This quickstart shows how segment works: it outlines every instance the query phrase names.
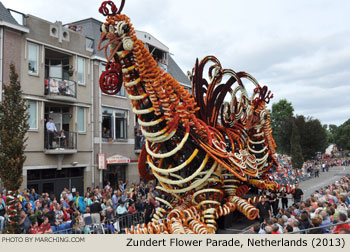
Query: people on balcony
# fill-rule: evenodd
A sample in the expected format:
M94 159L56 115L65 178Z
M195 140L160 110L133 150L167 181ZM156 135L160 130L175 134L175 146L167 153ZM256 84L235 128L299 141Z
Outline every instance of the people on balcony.
M56 79L51 79L50 82L50 93L54 93L55 94L59 93L58 83Z
M67 82L68 81L64 80L60 83L58 90L59 88L59 94L64 95L68 94L67 93Z
M48 148L51 149L53 148L52 143L56 133L57 133L57 130L52 118L49 118L49 120L46 124L46 128L48 133Z
M62 129L58 137L60 148L65 148L66 137L65 133L66 132Z

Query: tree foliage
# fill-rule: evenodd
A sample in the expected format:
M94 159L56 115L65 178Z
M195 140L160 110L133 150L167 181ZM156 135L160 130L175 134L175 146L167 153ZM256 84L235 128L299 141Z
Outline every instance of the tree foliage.
M273 132L273 136L277 145L277 153L292 155L292 150L295 150L295 141L293 144L291 140L296 141L294 136L292 136L293 132L299 136L297 137L301 151L304 160L308 160L314 158L318 152L324 152L331 137L327 133L327 129L323 127L319 120L310 117L306 118L302 115L293 116L294 109L291 103L286 100L281 100L277 103L272 105L271 120L271 125ZM332 130L334 130L334 126L332 124ZM298 132L295 133L297 128Z
M293 168L297 168L299 169L302 167L304 160L300 143L301 138L300 136L298 127L294 121L292 124L292 132L290 141L291 143L291 151L290 149L292 160Z
M335 131L334 136L335 134L335 142L338 148L339 149L346 150L350 150L350 119L348 119L348 120L334 130Z
M335 143L336 141L336 135L338 127L337 125L331 124L328 126L328 130L327 128L329 138L328 142L331 143Z
M276 142L277 146L277 152L285 154L290 154L291 147L290 142L292 131L292 127L291 122L293 115L294 109L291 103L286 100L287 99L283 99L278 102L272 105L271 118L271 125L273 136Z
M300 135L300 145L302 149L302 152L304 160L308 160L312 159L316 157L317 152L324 152L327 147L328 143L327 138L327 134L326 130L318 119L314 119L311 117L306 118L300 114L295 117L295 123L298 128Z
M25 151L26 133L29 127L27 122L29 117L27 110L28 107L25 101L22 97L22 93L20 85L18 81L18 75L15 70L15 66L11 63L10 68L10 85L4 85L3 103L0 106L0 176L4 186L7 190L16 191L20 186L22 182L22 176L23 164L25 160L24 149Z

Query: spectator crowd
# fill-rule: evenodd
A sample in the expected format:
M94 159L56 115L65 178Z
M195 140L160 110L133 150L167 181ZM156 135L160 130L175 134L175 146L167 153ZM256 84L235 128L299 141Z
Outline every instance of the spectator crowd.
M127 182L119 182L117 188L113 188L108 181L104 188L88 188L85 194L71 191L65 187L58 197L46 193L38 194L34 189L18 191L20 217L19 224L21 233L42 234L53 233L65 229L71 229L73 233L88 233L92 225L101 225L110 233L118 233L120 229L116 220L124 216L139 216L143 218L135 220L132 224L137 224L143 222L147 223L151 220L156 208L164 203L156 200L157 196L164 199L165 195L156 190L153 181L146 184L144 182L128 184ZM348 222L350 214L350 176L345 177L333 184L317 191L308 199L304 200L302 190L298 188L298 182L302 176L315 176L320 170L326 172L333 166L350 164L349 160L329 160L309 161L305 162L302 169L293 169L289 158L285 156L279 156L281 166L271 173L272 179L283 184L295 184L297 188L293 196L293 204L289 205L288 196L284 193L279 194L273 193L263 194L262 201L255 206L259 209L259 223L252 228L251 233L280 233L301 232L305 229L337 223ZM4 230L6 219L6 190L0 194L0 234ZM349 224L342 224L333 229L327 227L309 232L336 233L347 233L350 229Z
M260 222L251 227L250 233L263 234L301 233L322 234L326 233L345 234L350 234L350 176L348 175L333 184L320 189L314 192L311 197L305 200L303 198L303 192L296 183L296 191L293 197L293 201L292 205L288 205L288 199L285 194L277 195L271 192L269 195L263 194L262 201L255 206L259 209L259 218ZM282 202L281 208L279 203L280 198ZM338 224L333 226L331 224ZM311 229L306 231L306 229Z
M115 224L117 219L124 216L130 216L138 214L141 218L137 220L148 223L153 215L155 208L161 204L155 197L163 197L156 189L152 181L145 185L143 182L129 184L120 182L117 188L112 188L109 181L104 188L87 188L87 192L83 195L78 192L74 193L65 188L57 199L55 195L50 195L47 193L38 194L34 189L18 191L20 217L19 224L21 233L42 234L53 233L58 230L68 229L72 229L74 233L85 233L89 232L87 225L101 225L111 233L117 233L119 228ZM4 230L6 214L6 191L3 191L0 198L0 233Z
M319 177L320 172L328 172L331 167L340 166L350 166L350 159L329 159L309 160L303 163L302 169L294 169L292 162L291 157L284 155L277 155L277 161L279 165L276 169L271 172L271 179L281 184L295 184L308 179L315 177Z

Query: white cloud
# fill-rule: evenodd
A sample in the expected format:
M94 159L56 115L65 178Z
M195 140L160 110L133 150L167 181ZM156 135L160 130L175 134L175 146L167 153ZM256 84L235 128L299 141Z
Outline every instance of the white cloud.
M243 70L251 74L263 85L268 85L275 95L273 102L285 98L292 102L296 113L317 118L323 123L331 123L340 124L349 119L350 111L350 77L350 1L314 0L303 1L257 0L240 1L222 0L217 1L201 0L126 0L123 12L130 17L136 29L149 32L169 47L176 61L184 71L191 70L197 57L200 59L209 54L217 56L224 68L231 68L237 71ZM6 7L37 16L53 22L59 20L65 23L91 17L103 20L103 16L97 12L101 1L89 0L64 1L46 0L33 0L29 3L25 0L1 0Z

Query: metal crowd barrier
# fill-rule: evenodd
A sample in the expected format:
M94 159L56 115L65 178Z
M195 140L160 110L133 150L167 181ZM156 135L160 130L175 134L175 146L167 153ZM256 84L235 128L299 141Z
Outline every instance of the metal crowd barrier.
M125 228L130 228L132 225L137 226L135 225L144 223L144 217L142 212L138 212L134 214L129 214L118 216L112 220L109 221L109 226L102 224L97 224L85 225L82 229L82 231L78 231L73 228L62 228L62 226L58 226L57 230L54 231L53 234L78 234L76 233L85 234L98 234L96 233L103 234L110 233L110 229L108 228L112 225L115 230L119 233L125 233Z
M295 231L287 234L298 234L302 233L303 234L307 234L312 230L325 229L325 228L329 230L330 231L331 231L330 228L336 226L344 224L350 224L350 221L346 221L346 222L337 223L333 224L334 223L330 224L321 226L305 229L299 230L301 231ZM327 232L330 233L334 233L332 232Z
M121 232L125 232L125 228L130 228L132 225L137 226L135 225L144 223L144 218L143 213L139 212L138 212L134 214L129 214L120 216L117 218L117 222L119 222L119 233Z

